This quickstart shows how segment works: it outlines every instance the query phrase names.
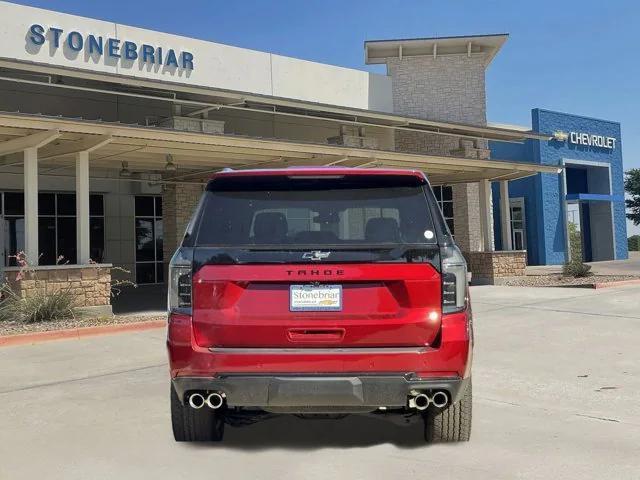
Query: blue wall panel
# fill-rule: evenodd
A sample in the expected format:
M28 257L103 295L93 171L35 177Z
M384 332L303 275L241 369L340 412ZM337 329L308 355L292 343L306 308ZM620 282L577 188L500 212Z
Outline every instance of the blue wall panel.
M613 202L614 220L614 232L617 259L628 259L625 212L624 204L621 200L624 194L623 179L622 146L619 123L539 109L532 109L532 130L552 134L556 131L586 133L616 138L615 149L578 145L565 141L550 140L546 141L529 140L522 144L491 142L492 158L562 166L564 161L593 161L611 165L612 194L617 200ZM566 259L566 233L564 221L562 190L563 176L552 174L539 174L533 177L510 182L509 193L510 198L524 197L527 232L528 264L562 264ZM496 227L496 245L501 246L499 218L499 190L494 186L494 227ZM573 182L570 178L570 183L576 188L584 189L584 183L578 187L578 178Z

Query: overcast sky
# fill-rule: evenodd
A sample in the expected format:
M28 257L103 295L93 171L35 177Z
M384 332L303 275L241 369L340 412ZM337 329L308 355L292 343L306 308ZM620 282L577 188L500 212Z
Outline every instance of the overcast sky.
M475 0L406 0L402 1L376 0L253 0L196 0L177 2L173 0L114 0L95 2L84 0L22 0L15 2L188 36L332 64L381 72L384 66L364 66L363 41L369 39L403 38L496 33L510 33L510 38L487 72L488 120L495 122L531 125L530 109L538 107L612 120L621 122L625 168L640 167L640 126L637 115L640 110L640 65L638 49L638 30L640 23L640 2L620 0L538 0L534 2Z

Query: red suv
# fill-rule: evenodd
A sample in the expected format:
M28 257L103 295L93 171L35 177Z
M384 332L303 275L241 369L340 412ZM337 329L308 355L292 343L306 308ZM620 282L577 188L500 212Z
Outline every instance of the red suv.
M472 404L471 365L473 335L465 262L447 227L426 177L421 172L395 169L295 168L246 171L224 171L212 177L170 265L168 345L171 376L171 408L174 437L178 441L220 441L226 424L243 425L279 414L294 414L300 417L340 417L349 414L369 414L405 422L423 420L426 441L466 441L470 437Z

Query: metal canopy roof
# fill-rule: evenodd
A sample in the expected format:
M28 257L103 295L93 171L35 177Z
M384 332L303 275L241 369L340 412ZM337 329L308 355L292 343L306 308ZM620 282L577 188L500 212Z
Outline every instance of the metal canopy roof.
M8 69L0 73L0 81L41 86L54 89L62 89L141 98L166 102L182 106L186 114L197 115L204 111L219 109L241 110L335 122L341 124L351 124L463 137L511 142L520 142L527 139L550 140L550 135L527 130L430 120L382 112L308 102L277 97L164 82L157 80L153 81L103 73L89 73L75 69L48 66L0 59L0 68ZM51 83L45 80L34 80L33 76L24 72L36 72L47 75L64 75L68 80L58 83Z
M497 180L509 180L521 178L541 172L557 173L557 167L517 162L473 159L448 156L426 155L380 150L373 150L332 145L221 134L202 134L155 127L136 126L114 123L15 113L0 113L0 153L5 142L46 131L52 131L61 134L57 140L40 149L38 153L42 166L52 165L58 170L74 166L74 152L90 148L91 167L120 168L124 160L132 171L164 173L165 180L176 181L208 174L225 167L238 168L305 166L379 167L395 167L421 170L428 174L432 184L448 184L474 182L482 179ZM179 172L163 172L169 153L173 163L179 167ZM4 157L4 166L19 164L22 158L18 153L16 158Z
M365 42L365 63L370 64L380 64L386 63L387 58L400 58L414 56L430 56L434 57L448 55L485 55L485 66L489 64L508 38L508 34L491 34L486 35L440 37L405 39L375 40Z

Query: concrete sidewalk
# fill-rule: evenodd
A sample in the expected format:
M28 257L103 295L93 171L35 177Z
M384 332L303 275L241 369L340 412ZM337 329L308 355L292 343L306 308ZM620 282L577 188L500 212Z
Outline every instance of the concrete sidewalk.
M202 476L279 480L291 478L318 479L412 478L416 477L494 479L637 479L640 438L640 304L640 286L600 290L482 286L472 288L476 338L474 374L474 424L471 442L460 445L424 445L420 427L398 427L383 420L354 416L341 420L304 420L287 416L242 428L229 428L222 445L175 444L171 435L169 413L169 384L163 330L52 342L29 346L7 347L0 350L0 453L0 479L171 479Z

